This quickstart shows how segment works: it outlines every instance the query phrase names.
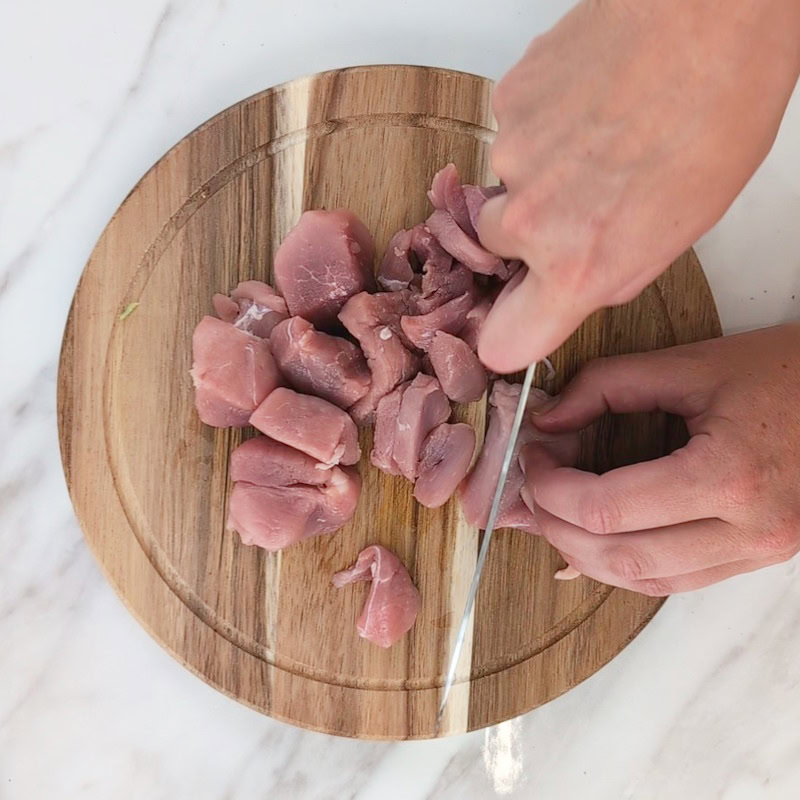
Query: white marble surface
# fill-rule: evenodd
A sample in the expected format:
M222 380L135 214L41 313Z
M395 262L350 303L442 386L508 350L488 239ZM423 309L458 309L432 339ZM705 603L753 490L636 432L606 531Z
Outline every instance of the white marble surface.
M384 62L428 63L499 76L515 60L528 38L552 23L570 4L564 0L393 0L200 0L128 2L0 2L0 460L0 799L68 798L231 798L404 800L506 797L608 800L797 798L800 794L800 586L797 561L669 601L646 631L607 668L552 704L496 729L443 741L393 744L356 742L304 732L258 715L215 692L172 660L132 619L102 577L83 542L64 487L56 444L55 379L61 331L78 277L100 230L140 175L182 135L219 110L258 90L300 74L348 64ZM699 245L727 330L742 330L800 315L800 99L796 94L772 154L728 215Z

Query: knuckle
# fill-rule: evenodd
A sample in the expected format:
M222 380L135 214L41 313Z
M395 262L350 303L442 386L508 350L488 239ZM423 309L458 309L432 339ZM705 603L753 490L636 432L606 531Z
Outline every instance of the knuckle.
M618 530L621 517L621 513L613 501L597 492L587 492L579 505L577 512L579 525L590 533L605 534Z
M796 523L782 522L765 532L761 542L762 548L766 554L779 557L783 560L787 560L797 553L800 548L800 529Z
M761 494L764 488L763 471L756 465L737 462L740 464L735 471L726 476L722 489L724 500L727 507L735 509L750 508Z
M636 549L627 545L616 545L608 549L606 556L608 568L613 575L627 582L641 581L648 575L649 565L647 557Z

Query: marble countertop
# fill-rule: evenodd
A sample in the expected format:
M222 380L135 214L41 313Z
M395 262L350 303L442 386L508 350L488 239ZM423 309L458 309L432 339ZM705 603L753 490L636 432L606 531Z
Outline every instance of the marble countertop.
M441 741L404 743L357 742L301 731L261 716L214 691L179 665L140 628L113 593L84 544L65 489L56 442L55 383L61 333L73 292L89 252L113 212L143 172L184 134L221 109L258 90L298 75L348 64L397 62L439 65L499 77L533 37L570 7L566 0L396 0L390 4L364 0L175 0L34 2L5 4L0 36L0 362L0 739L0 799L72 798L374 800L511 798L621 800L796 798L800 789L800 591L797 560L670 601L641 635L608 666L577 688L541 709L492 729ZM727 332L746 329L800 316L800 96L796 93L772 153L723 221L698 244Z

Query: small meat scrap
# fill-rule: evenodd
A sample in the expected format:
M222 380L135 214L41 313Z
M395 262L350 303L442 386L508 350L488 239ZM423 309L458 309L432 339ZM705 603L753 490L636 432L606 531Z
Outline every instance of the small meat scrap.
M431 508L439 507L449 500L467 473L474 453L476 440L474 431L471 426L465 423L443 423L434 428L426 438L421 450L414 496L422 505Z
M321 486L330 482L333 468L298 450L265 436L257 436L244 442L233 451L230 458L230 477L233 482L244 482L265 487L284 487L302 484L314 486Z
M216 427L244 427L255 409L282 381L278 368L272 356L267 342L215 317L205 316L195 328L192 339L193 363L190 373L195 387L195 404L201 420L206 424Z
M356 563L348 569L336 573L331 580L337 588L359 581L371 581L369 596L357 620L357 630L360 636L383 648L389 648L411 629L421 607L419 592L414 585L406 568L396 555L382 545L371 545L360 552Z
M400 474L412 481L416 479L422 444L431 430L448 419L451 411L449 402L435 378L419 372L413 380L383 398L379 404L376 419L375 447L371 456L372 463L390 474Z
M223 320L232 324L237 328L262 338L268 338L273 328L280 322L288 318L288 313L285 300L277 294L273 288L261 281L250 280L239 283L229 296L222 294L215 294L212 299L212 304L218 317Z
M401 383L413 377L420 368L419 358L411 352L400 324L400 316L414 312L409 290L371 294L363 292L351 298L341 310L339 317L346 329L358 340L366 357L371 375L371 384L367 394L351 407L350 411L356 421L362 424L372 422L379 400Z
M449 253L458 261L473 271L485 275L495 275L504 280L507 276L506 264L502 259L488 251L461 229L448 211L437 209L426 221L427 226L445 250Z
M348 210L306 211L278 248L274 261L274 272L277 288L285 299L290 315L303 317L320 329L329 329L336 326L338 313L349 298L365 290L374 288L373 270L375 250L371 234L356 216Z
M499 380L494 383L489 400L491 408L485 441L477 463L460 488L462 508L467 522L480 528L485 527L509 438L521 389L520 385ZM552 398L540 389L532 389L528 400L526 416L522 424L500 504L497 527L521 528L530 532L537 531L534 516L519 496L525 479L518 459L520 451L528 443L539 442L561 451L566 463L577 457L578 434L546 435L534 427L530 414Z
M281 487L263 486L243 481L234 484L229 500L228 528L237 531L244 545L255 545L270 551L279 550L310 537L332 533L350 520L355 512L360 495L361 479L354 467L332 467L326 481L323 485L295 484Z
M411 252L412 230L399 230L390 240L388 244L378 272L378 284L387 291L398 291L409 287L415 275L411 261Z
M311 323L300 317L293 317L278 324L272 331L270 342L273 355L283 375L294 389L320 397L344 409L349 408L369 391L371 376L365 357L358 346L343 338L316 331Z
M436 332L428 349L428 355L435 374L444 392L450 400L460 403L470 403L478 400L486 390L488 379L487 372L469 345L463 340L446 332L443 328Z
M403 332L409 341L417 348L424 351L428 351L435 335L439 330L454 334L458 333L463 327L474 302L472 293L466 292L459 296L449 301L427 313L411 316L403 316L400 321Z
M325 465L351 465L357 463L360 457L357 428L347 412L321 398L299 393L287 388L279 388L274 391L259 405L250 418L250 424L271 438L303 452Z

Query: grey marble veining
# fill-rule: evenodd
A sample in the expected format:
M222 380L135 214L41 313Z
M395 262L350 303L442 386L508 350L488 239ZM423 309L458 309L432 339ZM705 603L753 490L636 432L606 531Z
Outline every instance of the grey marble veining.
M553 22L571 3L397 0L393 5L355 0L300 0L290 3L143 0L133 5L80 0L67 4L6 4L0 55L0 332L0 773L1 800L141 798L352 800L455 800L490 797L611 800L789 800L800 795L800 589L796 561L670 600L643 633L607 667L572 691L531 714L486 731L434 742L388 743L357 742L301 731L259 715L212 690L171 659L136 623L101 576L79 533L64 485L56 442L55 385L61 334L73 291L90 250L114 210L143 172L188 130L244 96L297 75L354 63L399 62L435 64L499 77L533 35ZM795 96L772 154L722 221L698 246L728 331L769 324L800 316L800 99Z

